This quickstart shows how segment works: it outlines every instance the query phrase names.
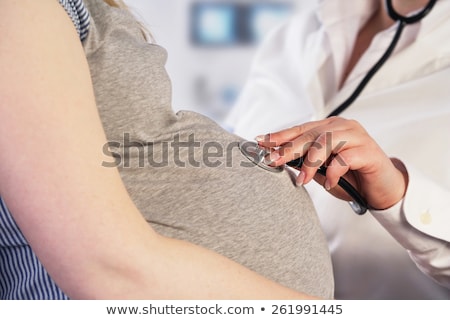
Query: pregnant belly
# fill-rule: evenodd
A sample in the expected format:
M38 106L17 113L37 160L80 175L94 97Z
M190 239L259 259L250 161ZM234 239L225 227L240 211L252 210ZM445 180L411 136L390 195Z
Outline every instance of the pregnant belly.
M331 298L333 294L332 270L327 245L312 203L305 189L294 186L292 174L285 170L280 173L270 172L252 164L239 150L238 143L240 139L220 129L196 127L194 131L179 131L168 141L146 146L148 154L142 167L136 157L132 162L136 165L120 169L124 182L136 204L150 225L161 234L191 242L213 250L230 258L267 277L292 288L323 297Z

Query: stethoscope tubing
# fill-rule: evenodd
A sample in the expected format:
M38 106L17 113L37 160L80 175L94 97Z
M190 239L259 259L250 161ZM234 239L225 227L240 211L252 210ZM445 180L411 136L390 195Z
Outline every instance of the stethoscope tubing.
M397 21L401 22L405 24L413 24L420 21L421 20L431 11L435 4L436 4L437 0L430 0L426 6L420 11L413 15L409 16L404 16L398 13L393 6L392 1L393 0L387 0L385 1L387 12L391 18L395 21Z

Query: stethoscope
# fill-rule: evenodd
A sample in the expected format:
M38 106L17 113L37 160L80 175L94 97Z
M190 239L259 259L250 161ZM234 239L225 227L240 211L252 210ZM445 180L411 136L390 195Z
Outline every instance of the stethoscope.
M394 8L392 4L392 0L386 0L386 9L391 19L398 22L397 30L389 46L381 57L368 72L350 96L330 113L327 118L338 115L345 111L358 97L372 78L388 59L394 50L400 38L405 26L409 24L413 24L421 20L431 11L437 0L430 0L426 6L422 10L411 16L404 16L399 14ZM259 147L258 143L251 141L245 141L239 144L242 155L244 155L255 164L271 172L282 172L286 166L272 167L265 162L265 158L269 153L269 151ZM367 202L351 184L343 178L340 178L338 184L352 199L349 203L354 212L360 215L364 214L368 208ZM300 168L303 163L303 157L290 161L285 165L295 168ZM321 166L317 172L326 177L326 166Z

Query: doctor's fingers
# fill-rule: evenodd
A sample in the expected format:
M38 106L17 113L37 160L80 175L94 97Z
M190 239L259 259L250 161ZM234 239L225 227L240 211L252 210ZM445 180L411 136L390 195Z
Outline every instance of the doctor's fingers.
M355 133L351 130L343 131L327 131L320 134L313 143L311 143L305 153L303 164L300 170L302 173L297 180L300 185L303 178L303 183L307 183L313 179L318 169L322 166L334 166L329 177L327 172L327 180L332 179L326 183L329 190L328 184L335 186L340 176L344 175L351 167L346 158L359 153L368 154L365 147L369 140L368 136L359 134L359 132Z
M289 129L285 131L293 132L297 130L298 135L276 148L273 148L267 160L274 166L279 166L298 158L304 157L304 164L311 169L306 171L307 175L307 183L311 180L315 172L328 158L333 152L337 152L350 138L354 144L365 134L361 134L358 129L354 130L353 126L350 126L351 122L344 119L331 118L325 120L307 123L298 127ZM277 134L283 134L284 132L274 133ZM303 129L304 128L309 128L309 130ZM308 157L303 156L308 155Z
M290 161L303 157L308 153L308 151L316 145L320 148L319 143L315 141L320 137L321 133L320 131L309 131L281 145L280 147L272 149L266 160L268 160L272 166L280 166L285 164Z
M370 188L375 186L386 180L385 175L390 176L389 169L392 165L392 161L384 152L376 142L368 135L361 135L357 143L353 140L343 145L341 149L332 155L327 166L325 188L330 189L334 188L338 183L340 177L343 177L362 193L365 189ZM359 182L359 187L354 183L357 181Z
M358 147L344 150L335 155L327 167L326 176L323 183L324 188L331 192L338 186L339 178L344 177L354 188L358 189L357 182L355 178L357 175L357 170L364 165L365 157L361 157L363 151Z
M316 136L321 132L321 128L328 125L334 123L334 129L343 129L343 118L333 117L322 120L309 122L286 129L268 134L258 136L255 138L259 145L269 148L279 147L293 141L298 137L312 131L317 132Z
M338 185L337 185L333 187L327 187L327 178L321 174L317 173L314 178L314 179L317 183L321 185L331 194L337 198L342 200L351 201L352 199L349 195L343 188ZM345 180L354 186L357 185L355 182L356 181L352 173L353 172L348 172L345 176Z

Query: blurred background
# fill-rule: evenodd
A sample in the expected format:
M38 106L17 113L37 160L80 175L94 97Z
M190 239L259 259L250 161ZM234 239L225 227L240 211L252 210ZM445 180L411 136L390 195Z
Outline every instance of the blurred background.
M173 106L175 110L192 110L207 115L222 125L222 121L230 109L246 79L255 50L263 38L275 27L290 17L298 9L300 0L148 0L126 0L124 1L151 32L156 42L168 50L167 70L173 82Z

